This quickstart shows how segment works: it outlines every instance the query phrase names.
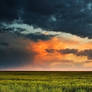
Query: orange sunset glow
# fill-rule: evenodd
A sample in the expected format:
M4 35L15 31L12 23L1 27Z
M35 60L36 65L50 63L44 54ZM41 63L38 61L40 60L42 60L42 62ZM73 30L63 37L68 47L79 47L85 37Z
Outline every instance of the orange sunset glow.
M88 52L89 49L92 49L92 40L90 40L86 38L81 38L77 36L73 36L69 38L61 36L62 37L54 37L49 40L44 41L40 40L38 42L30 41L26 48L28 51L29 52L33 51L34 52L36 53L35 57L33 63L34 61L33 66L37 67L35 68L39 67L42 67L42 69L45 68L51 69L66 68L64 67L69 68L73 68L73 67L77 68L80 67L78 68L83 67L83 68L86 67L90 67L92 64L92 63L89 63L92 61L91 57L90 59L89 56L84 53L91 54L92 52ZM70 51L72 51L72 50L76 51L77 49L77 52L75 53ZM64 52L59 52L62 51L63 51L66 50L65 54ZM78 54L82 53L83 51L83 54L79 55ZM30 65L30 68L32 68L32 65ZM85 51L86 49L87 51L87 52Z

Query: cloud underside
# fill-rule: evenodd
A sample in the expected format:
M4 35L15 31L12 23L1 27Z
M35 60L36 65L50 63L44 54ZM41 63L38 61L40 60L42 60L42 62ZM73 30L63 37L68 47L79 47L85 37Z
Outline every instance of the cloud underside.
M67 55L68 54L73 54L77 56L87 56L88 59L92 59L92 49L87 49L80 51L77 50L79 49L63 49L59 50L51 49L47 49L45 50L49 53L52 53L57 52L58 53Z
M42 34L40 32L39 36L37 31L31 35L25 34L25 31L24 31L20 34L18 34L10 32L4 32L0 33L0 69L15 69L34 70L38 70L36 69L42 70L40 69L47 70L52 70L74 68L78 69L79 68L83 69L90 68L91 68L92 62L92 40L87 38L82 38L78 36L70 34L64 33L59 34L52 31L53 32L49 31L47 33L43 30L44 31ZM54 36L50 36L52 35L50 34L54 34ZM48 37L47 38L43 39L44 37ZM38 38L37 36L35 35L38 35ZM30 37L33 36L35 36L34 37ZM44 33L44 36L43 34ZM36 39L35 37L36 36Z
M25 23L48 30L61 31L77 35L84 37L87 37L92 38L92 6L92 1L88 2L90 1L81 0L83 1L74 0L76 1L70 0L52 0L44 0L46 1L41 0L37 1L38 0L12 0L1 0L0 3L0 20L3 21L7 21L9 22L15 19L21 18Z

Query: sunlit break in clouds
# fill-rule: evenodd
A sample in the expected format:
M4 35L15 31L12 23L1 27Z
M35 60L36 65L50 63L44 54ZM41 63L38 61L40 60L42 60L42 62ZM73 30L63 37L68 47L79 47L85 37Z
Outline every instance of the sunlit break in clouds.
M41 41L35 42L29 42L29 46L28 44L27 48L29 51L30 53L31 49L36 53L34 60L33 66L35 66L32 68L36 67L48 70L50 69L51 70L56 70L54 69L59 70L57 69L63 70L61 69L66 68L67 71L67 68L87 68L91 67L92 55L91 57L92 53L92 49L91 44L92 46L92 41L85 38L81 38L76 36L72 36L71 34L70 39L66 37L62 37L62 34L61 37L54 37L49 40L45 41L39 40ZM32 67L31 64L30 67Z
M92 71L92 19L92 13L91 8L92 10L92 4L88 2L83 0L82 2L78 0L73 1L73 0L67 1L69 0L52 0L48 0L44 2L41 0L35 2L35 0L23 0L23 4L21 0L20 1L20 2L16 0L13 1L15 2L11 1L14 5L10 7L9 8L10 3L8 2L3 2L2 0L2 4L6 3L6 9L5 7L3 12L3 8L1 5L0 11L2 15L0 17L0 66L0 70L8 70L21 71L19 70L28 71ZM8 11L6 15L4 11ZM31 5L28 4L30 3Z

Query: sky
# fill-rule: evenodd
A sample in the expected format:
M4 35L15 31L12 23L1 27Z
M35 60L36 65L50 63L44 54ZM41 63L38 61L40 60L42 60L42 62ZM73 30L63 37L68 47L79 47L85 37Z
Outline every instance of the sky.
M38 0L1 0L0 3L0 70L19 71L92 71L92 1L90 0Z

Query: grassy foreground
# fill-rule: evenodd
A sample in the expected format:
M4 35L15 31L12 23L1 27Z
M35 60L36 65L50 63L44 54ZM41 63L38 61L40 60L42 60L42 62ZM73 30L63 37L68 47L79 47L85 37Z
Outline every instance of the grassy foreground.
M0 72L0 92L92 92L92 72Z

